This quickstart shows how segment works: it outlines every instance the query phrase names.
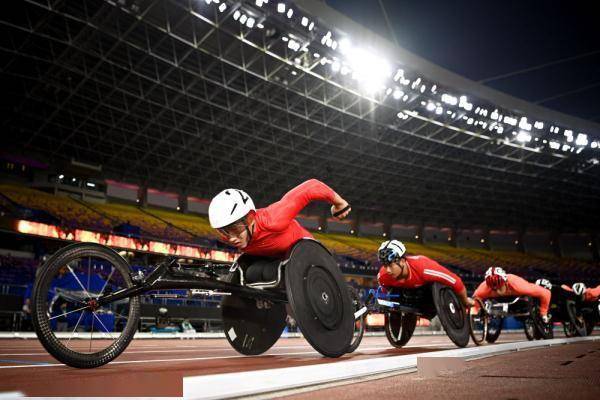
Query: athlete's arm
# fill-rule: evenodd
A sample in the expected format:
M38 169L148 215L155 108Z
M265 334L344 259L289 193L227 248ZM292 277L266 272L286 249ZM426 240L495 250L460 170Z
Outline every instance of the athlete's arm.
M526 295L535 298L539 299L540 305L540 312L542 316L547 315L549 308L551 297L551 293L549 290L537 285L531 283L522 278L515 275L509 274L509 284L518 295Z
M324 201L336 206L347 204L339 195L328 186L316 179L310 179L292 189L282 197L282 199L268 206L264 211L264 222L269 229L276 231L280 231L286 228L293 219L297 216L300 211L310 203L314 201Z
M584 300L587 301L594 301L600 298L600 285L596 286L598 287L593 288L589 288L585 290L584 295Z

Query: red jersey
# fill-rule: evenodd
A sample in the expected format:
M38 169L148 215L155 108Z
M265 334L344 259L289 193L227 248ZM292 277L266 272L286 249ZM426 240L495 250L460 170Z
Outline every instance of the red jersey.
M485 281L481 283L472 296L484 300L490 298L510 296L528 296L539 299L540 305L540 313L543 315L547 315L551 298L551 293L549 290L537 285L533 284L518 276L513 274L507 274L507 290L505 293L501 294L493 290L487 285Z
M428 283L438 282L444 285L451 287L456 294L461 293L465 288L463 282L459 277L435 261L425 256L407 256L405 258L409 266L409 273L407 279L394 279L382 266L378 274L378 281L381 286L388 287L417 288Z
M335 193L330 187L315 179L311 179L294 188L284 195L281 200L274 203L265 208L257 209L255 217L254 231L250 243L242 251L251 255L279 258L284 257L290 248L299 240L303 238L312 238L311 234L294 219L300 211L312 201L325 201L333 204Z
M598 287L592 288L587 288L584 292L584 300L587 301L595 301L600 299L600 285L596 286Z

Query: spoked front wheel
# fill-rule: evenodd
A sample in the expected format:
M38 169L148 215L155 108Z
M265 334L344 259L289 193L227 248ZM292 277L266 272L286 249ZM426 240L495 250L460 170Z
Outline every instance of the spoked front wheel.
M488 325L488 316L483 304L480 299L473 299L477 304L469 309L469 320L470 334L473 341L478 346L482 344L485 340L487 335Z
M110 248L95 243L78 243L63 248L56 253L42 266L35 283L32 299L32 321L38 338L47 351L58 360L70 366L80 368L94 368L108 363L123 352L132 339L138 325L140 304L138 297L127 298L108 304L101 304L100 297L133 286L128 263L120 255Z
M350 353L354 352L360 344L364 335L366 320L366 307L362 301L356 289L349 286L348 288L352 301L354 309L354 316L355 320L354 325L354 330L353 337L347 352Z

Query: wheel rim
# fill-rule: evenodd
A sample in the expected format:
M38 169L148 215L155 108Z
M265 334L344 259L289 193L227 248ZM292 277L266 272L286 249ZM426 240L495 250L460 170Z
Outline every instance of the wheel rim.
M469 313L469 320L471 332L473 340L477 343L484 341L487 333L487 317L482 305L480 305L478 313Z
M464 316L464 312L463 308L455 294L449 288L445 288L440 292L441 296L442 304L446 307L448 320L453 327L458 330L462 329L464 325L465 321Z
M331 275L324 269L320 267L313 267L308 270L306 277L306 293L311 307L316 317L324 327L331 330L337 329L343 317L343 304L335 281Z
M386 327L391 337L394 342L399 342L401 338L402 334L402 318L403 318L402 314L393 313L389 313L388 318L389 322Z
M36 308L41 311L37 317L39 325L46 336L61 353L77 356L98 356L108 354L115 351L119 339L128 326L137 322L130 314L133 302L137 306L137 298L131 299L127 298L118 302L102 305L98 300L101 296L125 288L128 279L117 266L105 258L90 251L89 255L69 257L62 262L51 265L44 275L44 281L37 296L38 305Z

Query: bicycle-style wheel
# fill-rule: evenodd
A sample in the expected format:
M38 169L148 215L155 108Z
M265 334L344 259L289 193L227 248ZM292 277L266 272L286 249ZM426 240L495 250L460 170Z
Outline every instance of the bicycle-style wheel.
M101 304L97 301L101 296L133 286L128 262L117 253L108 247L91 243L77 243L63 248L56 253L42 266L35 283L32 299L32 321L38 338L47 351L58 360L70 366L80 368L94 368L108 363L123 352L132 339L138 325L140 304L138 297L127 298L107 304Z
M488 325L488 317L483 304L480 299L475 299L476 306L469 309L469 320L470 334L473 341L478 346L482 344L485 340L487 335ZM477 311L474 310L477 308Z

